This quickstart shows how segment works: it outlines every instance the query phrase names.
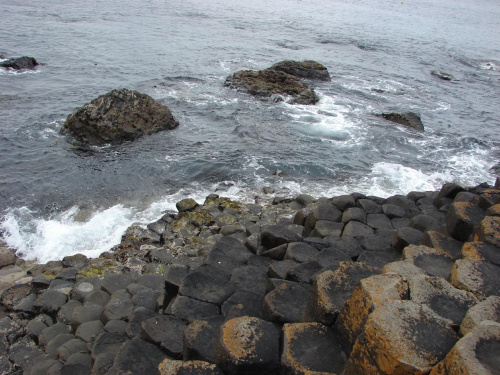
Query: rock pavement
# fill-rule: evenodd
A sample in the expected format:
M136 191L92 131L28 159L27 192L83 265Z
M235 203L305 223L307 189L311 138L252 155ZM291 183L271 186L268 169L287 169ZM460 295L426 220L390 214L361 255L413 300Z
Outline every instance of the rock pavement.
M357 194L317 199L307 196L277 199L268 205L245 204L212 194L203 203L188 199L178 203L178 212L168 212L154 224L130 226L118 246L92 260L80 254L44 264L22 261L9 249L0 247L0 374L397 374L498 374L500 340L499 189L485 184L470 188L447 183L439 192L416 192L384 199Z

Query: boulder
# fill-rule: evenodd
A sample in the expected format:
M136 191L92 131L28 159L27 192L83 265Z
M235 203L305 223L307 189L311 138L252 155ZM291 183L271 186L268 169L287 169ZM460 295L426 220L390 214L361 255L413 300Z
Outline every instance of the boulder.
M216 350L217 356L217 363L224 371L227 375L246 374L274 374L279 369L280 363L280 329L274 324L255 317L241 317L239 318L231 319L221 326Z
M11 58L6 61L0 62L0 67L17 70L29 69L33 69L35 66L39 65L35 58L31 57L23 56L24 57L12 58Z
M241 90L259 98L269 98L275 95L291 97L291 104L315 104L319 99L310 85L304 82L300 79L294 76L278 70L266 69L267 70L255 71L246 70L237 72L227 78L224 85Z
M112 91L90 102L69 115L61 130L62 134L70 134L80 142L93 145L101 145L109 143L115 144L134 140L144 135L158 132L162 130L177 128L178 124L167 107L160 104L148 95L135 91L121 89Z
M219 269L209 265L205 265L188 274L183 280L179 288L179 293L184 296L193 298L205 302L216 304L221 304L235 291L235 286L227 281L229 281L226 275Z
M194 320L206 318L215 315L219 315L219 310L218 306L210 303L201 301L191 298L183 296L177 296L172 303L170 308L171 313L177 317L185 321L191 322Z
M387 113L377 114L376 116L386 119L386 120L400 124L418 131L423 132L424 130L424 126L418 114L411 112L407 112L405 113Z
M323 325L319 323L296 323L294 324L285 324L283 328L283 353L281 357L281 374L286 375L338 374L342 373L345 363L345 354L337 340L332 328Z
M406 300L400 301L394 300L377 307L370 315L361 334L356 341L345 368L344 375L385 374L427 374L438 362L442 360L455 344L459 337L453 329L448 325L447 321L431 311L411 301Z
M313 79L325 81L330 81L331 79L327 69L325 66L317 62L309 60L303 61L298 61L286 60L280 62L273 65L270 69L275 70L281 71L286 73L300 78Z
M453 347L444 360L432 369L430 375L445 375L464 374L477 375L498 374L500 366L500 357L498 354L500 350L500 324L492 321L485 321L464 337Z

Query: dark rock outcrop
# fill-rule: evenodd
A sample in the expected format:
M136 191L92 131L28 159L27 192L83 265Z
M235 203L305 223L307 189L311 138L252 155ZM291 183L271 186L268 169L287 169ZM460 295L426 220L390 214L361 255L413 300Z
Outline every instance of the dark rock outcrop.
M456 80L454 76L452 75L451 74L436 70L432 70L434 71L431 71L431 75L432 75L441 79L449 81Z
M273 96L288 96L292 98L290 102L293 104L314 104L319 100L311 86L298 78L289 74L280 71L269 69L258 71L251 71L249 70L237 72L230 76L226 80L225 85L234 88L242 90L254 96L261 98L269 98Z
M302 78L313 79L325 81L330 81L331 79L327 68L323 65L317 62L310 60L302 61L298 61L286 60L280 62L273 65L270 69L281 71L286 73L292 75Z
M5 68L19 70L28 69L32 69L36 66L39 65L35 58L31 57L23 56L24 57L12 58L11 58L6 61L0 62L0 66Z
M116 144L134 140L144 135L155 133L164 130L170 130L179 126L168 108L162 105L149 96L139 92L123 89L112 91L90 102L69 115L61 130L62 134L71 134L76 140L85 144L98 145L111 143Z
M417 131L424 132L424 126L421 120L420 116L415 113L411 112L407 112L405 113L388 113L376 114L377 117L383 118L389 121L397 123L413 129Z

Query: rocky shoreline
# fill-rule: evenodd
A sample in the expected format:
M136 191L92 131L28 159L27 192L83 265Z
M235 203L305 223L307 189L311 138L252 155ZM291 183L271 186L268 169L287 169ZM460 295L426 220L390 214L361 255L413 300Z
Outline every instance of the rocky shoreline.
M0 372L6 374L410 374L498 374L500 342L500 181L493 186L486 184L468 188L446 183L439 192L413 192L384 199L357 194L315 199L305 194L294 198L276 197L271 205L245 204L212 194L201 205L190 198L177 203L178 212L168 212L159 220L146 226L130 226L119 245L94 260L79 254L45 264L22 261L8 248L0 248Z

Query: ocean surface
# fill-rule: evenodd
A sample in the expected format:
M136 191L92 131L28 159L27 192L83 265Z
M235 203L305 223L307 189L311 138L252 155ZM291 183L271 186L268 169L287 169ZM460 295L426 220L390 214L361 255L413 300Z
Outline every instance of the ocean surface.
M357 192L384 197L395 194L436 189L450 180L467 185L494 182L500 168L500 2L496 0L308 0L251 1L221 0L38 1L0 0L0 54L6 57L33 56L42 64L33 71L15 72L0 68L0 229L6 242L26 258L44 262L80 252L94 257L118 243L125 229L134 222L146 223L155 220L182 198L193 197L199 202L218 189L221 195L245 201L269 202L274 196L263 194L263 187L271 187L281 195L307 193L317 197ZM169 107L180 124L178 129L144 137L133 143L82 150L58 133L67 116L78 107L113 89L123 87L143 92ZM225 77L241 69L264 69L284 59L300 60L313 59L327 66L333 80L313 83L321 101L314 107L262 101L224 86ZM376 117L374 113L414 111L420 114L426 130L421 134ZM457 80L447 82L430 74L433 69L452 74Z

